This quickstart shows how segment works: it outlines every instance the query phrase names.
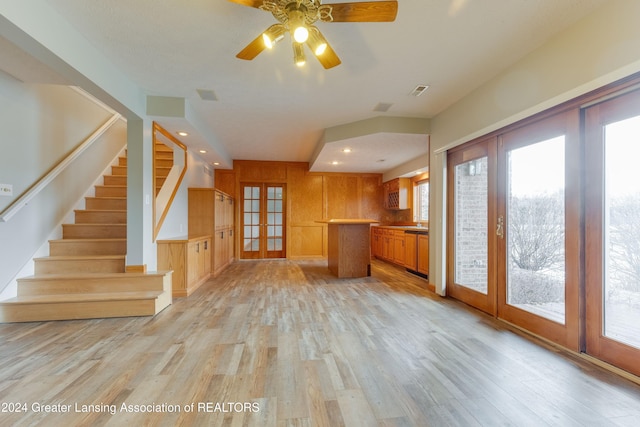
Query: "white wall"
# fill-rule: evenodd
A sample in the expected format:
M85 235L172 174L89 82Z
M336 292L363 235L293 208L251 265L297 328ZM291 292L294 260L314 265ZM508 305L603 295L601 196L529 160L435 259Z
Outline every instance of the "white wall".
M25 84L5 74L0 71L0 128L3 132L0 141L0 183L13 185L13 197L0 197L0 212L6 208L112 116L112 112L106 110L69 87L62 86ZM50 237L56 235L55 230L95 181L126 144L126 123L118 122L8 222L0 222L0 291L12 282L17 274Z
M549 42L440 114L431 120L431 200L430 247L432 255L430 266L431 280L441 294L444 288L444 231L446 227L444 216L446 154L445 150L497 129L634 73L640 71L640 0L611 0L594 13L558 35Z

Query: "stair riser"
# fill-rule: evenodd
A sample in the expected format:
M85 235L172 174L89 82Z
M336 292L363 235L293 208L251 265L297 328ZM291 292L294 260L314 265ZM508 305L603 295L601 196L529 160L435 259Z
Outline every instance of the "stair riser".
M170 168L173 166L173 160L172 158L168 159L156 158L155 162L155 166L157 167Z
M46 259L35 259L34 276L50 274L73 274L96 273L125 273L125 258L117 259L70 260L50 260Z
M75 211L75 224L126 224L127 218L126 211Z
M111 224L107 225L95 224L63 224L63 239L103 239L116 238L121 239L127 237L126 225L120 224Z
M89 197L85 199L85 205L87 210L127 210L127 202L126 198L95 198Z
M61 320L107 318L141 316L153 316L167 306L158 307L157 299L149 299L147 300L112 301L69 302L63 303L18 304L10 305L6 304L0 308L0 322L27 322Z
M108 175L104 176L104 185L108 185L125 186L127 185L127 176L119 175Z
M127 188L120 186L95 186L95 197L127 197Z
M112 166L112 175L122 175L126 176L127 174L127 166Z
M171 170L171 168L156 168L156 178L166 178L169 174Z
M111 242L94 242L88 239L86 242L78 241L70 241L59 240L50 242L50 255L53 256L76 255L125 255L127 250L126 240L123 240Z
M119 157L118 165L121 166L127 166L127 157Z
M116 276L115 277L105 276L92 277L88 276L80 277L76 277L70 276L57 278L45 277L34 277L18 279L18 296L58 295L66 294L112 293L142 291L163 291L166 285L162 276L131 275Z

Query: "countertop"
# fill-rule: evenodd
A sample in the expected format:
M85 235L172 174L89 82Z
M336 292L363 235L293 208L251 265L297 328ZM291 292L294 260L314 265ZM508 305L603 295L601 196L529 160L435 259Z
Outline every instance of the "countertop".
M327 220L317 220L316 222L320 223L335 224L370 224L377 223L380 221L369 219L329 219Z
M428 234L429 230L429 228L425 226L413 226L405 225L407 226L397 225L376 225L376 227L395 230L406 231L411 231L420 233L424 233Z

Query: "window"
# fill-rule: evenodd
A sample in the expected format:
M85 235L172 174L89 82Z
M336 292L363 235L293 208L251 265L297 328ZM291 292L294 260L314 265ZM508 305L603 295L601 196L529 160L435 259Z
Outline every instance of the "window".
M424 180L416 183L414 187L414 221L417 223L421 223L428 222L429 218L429 180Z

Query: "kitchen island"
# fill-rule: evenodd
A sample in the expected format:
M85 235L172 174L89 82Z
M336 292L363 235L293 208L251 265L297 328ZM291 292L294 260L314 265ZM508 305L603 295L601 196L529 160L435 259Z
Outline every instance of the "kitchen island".
M371 258L370 245L370 230L371 224L379 222L375 220L365 219L330 219L316 222L328 224L328 266L330 271L339 278L350 278L371 276L370 263Z

